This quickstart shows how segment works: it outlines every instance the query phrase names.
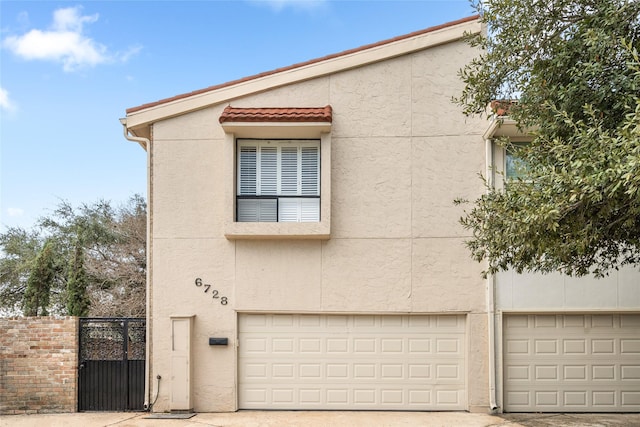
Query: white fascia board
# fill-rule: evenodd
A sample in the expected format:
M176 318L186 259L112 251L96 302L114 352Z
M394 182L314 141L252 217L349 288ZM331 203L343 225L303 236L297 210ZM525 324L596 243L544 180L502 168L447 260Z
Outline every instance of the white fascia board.
M145 109L127 114L127 127L134 128L147 125L154 122L234 99L274 88L299 82L385 60L461 39L467 33L475 34L482 31L482 26L479 20L475 20L444 28L405 39L357 51L350 54L342 55L275 73L241 82L225 87L156 105L152 105Z
M234 134L235 137L242 138L319 138L321 134L330 132L331 128L331 123L327 122L225 122L220 124L226 133Z
M519 129L515 120L511 119L508 116L503 118L497 118L491 121L489 126L483 135L484 140L498 137L523 138L531 137L531 132L534 130L528 129Z

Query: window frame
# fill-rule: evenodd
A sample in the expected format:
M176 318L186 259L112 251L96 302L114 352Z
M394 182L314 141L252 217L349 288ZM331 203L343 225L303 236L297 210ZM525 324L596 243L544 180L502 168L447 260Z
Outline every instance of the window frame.
M317 239L326 240L331 238L331 122L226 122L221 124L225 132L224 141L223 183L224 199L224 235L228 240L251 239ZM236 139L320 139L320 222L236 222L237 171L237 161Z
M236 138L236 201L235 222L320 222L321 218L320 208L321 204L321 176L322 162L319 138L308 139L274 138L265 139L259 138ZM276 205L273 214L276 221L241 221L240 200L257 200L261 201L274 200ZM254 161L253 192L243 192L242 155L242 147L256 148ZM304 160L303 148L313 148L317 150L315 166L315 175L310 193L305 191ZM291 181L288 188L284 178L286 173L284 164L284 148L291 148L296 147L296 176L295 191L291 190ZM262 173L264 148L275 148L274 164L275 170L270 186L275 186L275 190L267 188L263 180L266 175ZM282 205L285 201L292 201L296 198L299 202L298 210L295 221L282 219L283 212L281 210ZM305 220L302 208L304 200L314 200L317 199L317 210L314 214L314 220ZM258 207L258 216L263 212Z
M531 181L527 177L527 171L528 167L524 161L509 150L508 147L504 147L504 165L503 163L504 178L506 183L521 182L527 182ZM509 143L516 147L522 147L530 145L531 141L529 140L513 140ZM514 166L513 175L510 174L509 162L510 157L512 157L512 162L514 162ZM520 168L515 164L515 162L521 162Z

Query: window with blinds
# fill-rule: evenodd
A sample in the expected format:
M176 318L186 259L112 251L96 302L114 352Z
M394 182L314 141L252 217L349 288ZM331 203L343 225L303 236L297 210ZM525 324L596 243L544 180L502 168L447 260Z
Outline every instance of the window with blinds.
M238 139L237 144L237 180L236 221L241 222L320 222L320 140L270 140Z

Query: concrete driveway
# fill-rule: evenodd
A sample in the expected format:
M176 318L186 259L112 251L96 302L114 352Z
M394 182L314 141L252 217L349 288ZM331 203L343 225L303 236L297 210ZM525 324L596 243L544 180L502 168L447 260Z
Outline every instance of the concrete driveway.
M538 413L533 414L525 413L520 414L502 414L499 416L507 422L512 422L515 424L503 424L506 426L511 426L520 425L526 427L640 427L640 414L586 414L568 413L570 414Z
M347 412L269 411L241 411L234 413L199 413L189 418L179 419L169 413L170 418L159 418L162 414L136 413L85 413L0 416L0 426L5 427L159 427L201 427L205 426L226 427L328 427L332 426L363 427L417 427L421 426L438 427L579 427L625 427L640 426L640 414L506 414L501 416L484 414L460 412Z

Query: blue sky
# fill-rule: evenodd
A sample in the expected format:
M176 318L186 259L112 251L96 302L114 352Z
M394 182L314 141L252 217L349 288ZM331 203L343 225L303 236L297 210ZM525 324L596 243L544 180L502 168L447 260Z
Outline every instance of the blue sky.
M49 214L62 199L76 205L104 199L120 204L136 193L146 195L146 156L140 146L124 139L119 119L127 108L364 45L472 15L473 11L468 0L358 1L299 0L225 1L2 1L0 5L0 232L10 226L30 227L39 216Z

